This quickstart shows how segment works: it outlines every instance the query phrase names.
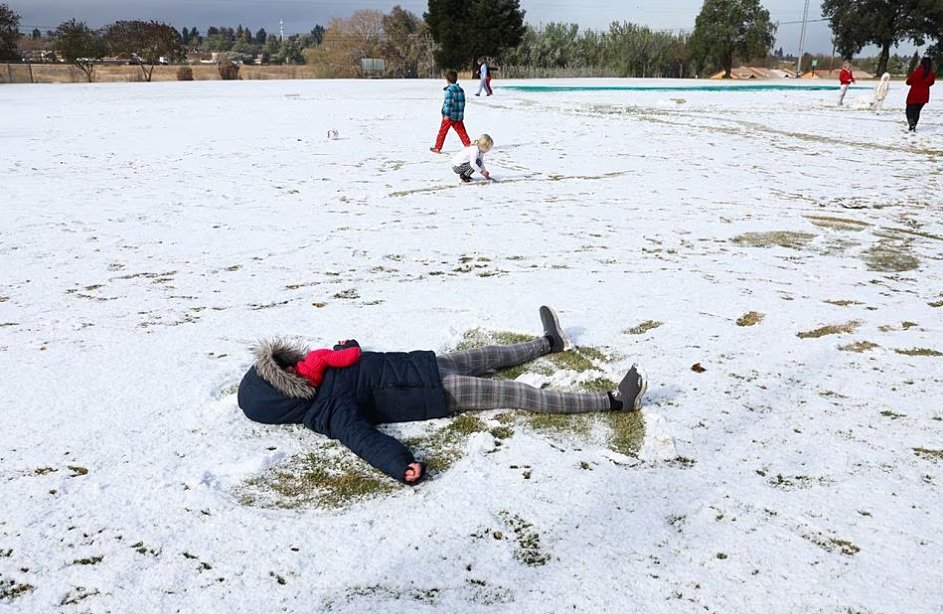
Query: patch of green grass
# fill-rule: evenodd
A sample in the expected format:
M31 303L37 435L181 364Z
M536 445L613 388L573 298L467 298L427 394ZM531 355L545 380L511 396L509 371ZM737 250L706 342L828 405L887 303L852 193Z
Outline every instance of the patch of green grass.
M776 246L793 249L800 249L806 247L817 235L809 233L788 231L772 231L763 233L745 233L733 238L732 242L739 245L764 248Z
M868 341L861 341L838 347L839 351L846 351L858 353L862 353L878 347L878 344Z
M908 349L895 349L894 351L899 354L910 356L917 356L936 357L943 356L943 353L929 348L912 348Z
M651 320L647 320L631 328L624 330L622 333L634 335L640 335L664 325L662 322Z
M847 540L835 538L830 538L832 545L838 548L841 553L848 556L852 556L860 552L860 547Z
M744 314L744 315L737 319L736 324L742 327L749 326L753 326L761 322L765 318L764 314L755 311L751 311Z
M578 350L557 353L547 355L546 358L559 369L566 369L576 371L581 373L595 368L595 364Z
M903 414L896 413L890 410L884 410L879 413L883 416L887 417L893 420L903 418L907 415Z
M590 360L606 363L610 362L614 359L597 348L590 346L580 346L575 349L576 352Z
M404 440L404 444L413 449L418 457L425 461L430 476L448 470L463 454L462 447L470 435L479 432L485 432L489 430L486 424L477 416L470 414L460 414L454 418L446 425L424 436Z
M569 434L583 439L591 433L593 414L560 414L540 412L524 412L528 426L534 430L562 434Z
M551 558L549 554L543 552L540 540L540 535L533 525L516 514L505 511L497 513L508 525L515 535L515 541L516 545L514 555L515 559L531 567L544 566Z
M900 272L912 270L919 268L921 262L910 253L908 244L883 242L863 252L862 257L869 270L880 272Z
M514 431L511 427L505 426L498 427L494 427L489 431L491 435L497 439L508 439L514 435Z
M35 589L35 586L25 583L18 583L12 579L8 580L0 579L0 601L11 600L18 598Z
M943 460L943 449L931 449L920 447L914 447L913 450L915 454L919 457L930 460Z
M860 322L856 321L850 321L844 324L828 325L809 331L796 333L799 338L818 338L828 335L850 333L855 331L860 326Z
M609 448L615 451L633 457L637 457L643 443L645 432L645 424L643 414L639 412L627 412L621 411L605 414L607 422L611 429L611 435L609 439Z
M601 377L579 383L579 388L584 391L605 393L606 392L615 391L617 384L608 378Z
M331 441L321 445L312 452L296 455L288 463L272 468L260 475L245 481L246 490L241 500L244 504L254 504L259 506L293 509L307 504L324 508L340 508L377 495L392 492L396 486L384 475L363 462L352 453L335 442Z
M805 216L815 225L821 227L837 230L858 232L872 225L865 222L844 218L824 216Z
M843 306L858 305L863 304L859 301L851 300L824 300L825 303L834 305L839 306Z
M486 431L487 428L481 419L471 414L459 414L442 430L449 435L453 434L466 436L466 437L474 433Z
M397 603L403 603L410 600L433 606L437 605L441 602L440 589L436 588L423 589L417 587L407 588L378 585L371 586L354 586L347 589L342 599L348 602L353 598L362 597L370 598L373 602L390 601ZM335 603L329 599L325 604L324 611L334 611Z

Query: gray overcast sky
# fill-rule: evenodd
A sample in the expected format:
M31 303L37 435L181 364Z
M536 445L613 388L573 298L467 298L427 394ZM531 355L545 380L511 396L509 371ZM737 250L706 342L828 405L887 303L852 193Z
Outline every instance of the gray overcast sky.
M95 28L123 19L151 19L168 23L180 29L195 26L204 34L208 26L246 26L255 31L261 28L277 34L280 20L284 22L286 34L309 31L317 24L327 26L332 17L348 17L357 9L379 10L387 14L396 4L420 16L427 8L426 0L404 0L397 2L378 0L352 0L345 2L322 0L0 0L21 16L21 29L28 31L35 27L44 32L73 17ZM692 29L704 0L651 0L645 3L625 0L521 0L520 5L526 11L525 20L535 26L553 21L579 24L583 28L603 30L613 21L627 21L657 29ZM762 3L770 12L773 20L780 23L775 48L782 47L787 54L798 51L804 0L766 0ZM826 22L819 21L821 0L810 0L805 50L814 53L831 53L830 32ZM914 46L908 45L909 54Z

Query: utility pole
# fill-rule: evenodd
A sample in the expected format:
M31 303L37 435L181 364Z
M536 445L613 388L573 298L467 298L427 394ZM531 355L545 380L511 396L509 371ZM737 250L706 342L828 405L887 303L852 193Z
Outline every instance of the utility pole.
M796 69L797 77L798 78L801 72L801 65L804 47L809 8L809 0L806 0L804 10L802 23L800 37L797 65Z

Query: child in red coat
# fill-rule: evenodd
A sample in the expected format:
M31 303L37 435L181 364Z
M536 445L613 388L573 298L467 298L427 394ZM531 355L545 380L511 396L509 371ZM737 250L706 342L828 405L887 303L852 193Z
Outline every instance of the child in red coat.
M840 86L840 93L838 101L838 105L842 107L844 98L851 83L856 81L853 75L850 62L845 61L842 66L839 76Z

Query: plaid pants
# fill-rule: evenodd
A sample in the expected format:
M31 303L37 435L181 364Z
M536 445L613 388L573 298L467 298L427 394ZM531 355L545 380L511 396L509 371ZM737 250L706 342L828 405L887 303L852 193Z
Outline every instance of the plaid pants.
M467 177L471 177L474 172L469 162L465 162L460 165L452 167L453 172L459 175L462 175Z
M522 364L549 353L551 345L545 336L533 341L506 346L489 346L473 350L454 352L436 357L450 411L497 409L501 408L520 409L552 413L583 413L609 410L611 405L606 393L590 393L568 392L541 389L524 383L477 377L500 368Z

